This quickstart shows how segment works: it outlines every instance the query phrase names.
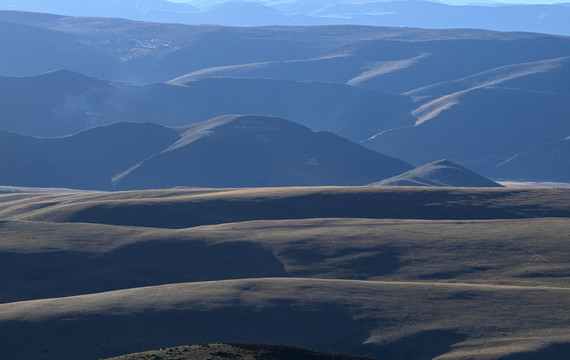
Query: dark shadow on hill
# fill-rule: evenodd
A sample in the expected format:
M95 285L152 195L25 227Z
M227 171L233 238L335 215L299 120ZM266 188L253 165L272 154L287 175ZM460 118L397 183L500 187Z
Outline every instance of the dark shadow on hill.
M292 248L282 251L278 255L287 259L287 263L293 266L299 265L308 270L292 270L290 275L296 277L302 277L318 275L328 277L327 275L332 275L337 278L360 280L365 280L377 276L382 276L394 273L401 265L400 256L402 251L399 248L387 246L376 247L371 251L355 248L346 248L325 255L319 252L319 249L313 248L304 249L300 248Z
M135 203L111 203L95 204L67 214L60 221L167 228L179 228L254 220L268 220L322 218L384 218L437 220L484 219L511 219L541 217L570 217L570 210L547 206L536 202L531 193L520 190L488 191L466 191L447 188L443 190L426 190L392 189L388 191L343 193L326 191L304 195L278 198L260 197L179 202Z
M51 360L97 359L137 352L190 344L218 342L250 342L274 344L285 344L314 350L350 354L362 354L364 349L361 345L369 335L371 321L366 319L353 320L343 305L325 304L304 306L286 301L278 301L267 306L253 308L239 305L240 299L235 297L227 306L207 311L192 310L182 311L149 311L118 315L103 314L90 316L77 314L64 318L26 322L11 321L0 324L0 335L4 344L0 349L0 359Z
M381 359L418 360L430 360L444 354L449 352L454 344L464 341L468 337L454 330L425 330L402 338L394 342L384 345L375 348L375 352Z
M285 269L279 260L269 251L256 244L243 242L208 245L198 241L185 242L147 242L123 247L111 252L96 256L84 253L64 251L27 254L11 253L0 253L0 270L3 275L0 279L0 303L41 298L50 298L108 291L136 287L185 282L246 278L285 276Z
M500 360L533 360L538 359L561 360L565 360L569 359L570 355L570 343L558 343L556 344L552 344L543 348L530 352L518 353L506 356L499 359Z

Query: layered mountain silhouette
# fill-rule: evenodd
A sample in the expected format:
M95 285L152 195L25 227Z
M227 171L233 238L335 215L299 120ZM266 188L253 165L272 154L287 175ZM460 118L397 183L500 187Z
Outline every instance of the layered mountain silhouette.
M135 85L98 80L71 71L61 70L40 75L25 77L0 77L0 92L5 95L0 99L0 129L36 136L64 136L93 126L110 124L116 122L151 122L169 126L180 126L228 114L253 114L283 117L302 124L313 129L331 131L358 142L379 131L415 123L411 113L414 104L408 97L401 95L392 95L347 85L324 82L305 82L285 80L222 78L207 78L185 81L181 79L167 84Z
M282 27L239 28L150 23L104 18L86 18L6 11L0 11L0 29L12 36L0 38L0 43L8 56L0 58L0 70L6 77L0 78L0 129L35 136L64 136L95 126L121 122L150 122L176 128L227 114L253 114L285 118L315 130L332 132L373 150L396 157L416 166L444 158L450 158L484 176L498 176L498 165L529 149L556 141L570 133L566 114L570 113L570 39L566 37L527 33L505 33L467 29L433 30L356 26ZM540 173L539 167L533 167L534 172L525 178L538 180L565 181L564 172L548 177ZM520 173L509 175L505 166L499 177L520 179ZM283 9L305 4L281 4ZM248 4L259 9L262 4Z
M2 131L0 131L0 183L7 185L39 187L59 187L79 189L111 189L111 176L162 150L178 140L179 136L176 131L162 126L151 124L118 123L112 125L94 128L69 136L57 138L39 138Z
M376 179L389 177L408 170L412 167L404 162L372 151L331 133L313 131L308 128L280 118L256 116L226 116L180 128L170 128L155 124L121 123L89 129L70 136L55 138L39 138L2 131L0 147L0 181L3 185L107 190L118 189L170 188L179 186L202 187L233 187L303 185L364 185Z
M118 17L139 20L192 24L215 24L235 26L302 25L353 24L383 26L401 26L435 28L480 28L507 31L529 31L570 35L570 30L566 21L570 13L568 4L538 5L509 5L474 3L467 6L453 6L434 1L404 0L348 2L339 0L333 1L318 1L312 0L290 1L245 0L207 1L196 0L183 3L162 0L82 1L80 5L74 2L30 0L15 2L7 0L0 0L0 8L5 9L55 13L67 15L82 16Z
M439 82L453 80L497 67L570 55L566 37L527 33L499 33L491 31L458 29L435 30L395 27L344 26L235 28L216 26L147 23L116 19L71 17L25 13L10 11L0 11L0 28L13 36L0 40L8 56L1 59L1 76L29 75L61 69L68 69L101 79L139 83L164 82L188 74L209 69L209 76L267 77L294 80L313 80L357 83L372 88L402 92ZM400 75L395 83L391 78Z
M440 160L419 167L399 175L380 181L369 184L376 186L433 186L468 187L501 187L501 185L469 170L449 160Z
M303 185L362 185L376 174L383 179L411 168L408 164L366 149L334 134L325 132L315 132L303 126L278 118L251 116L224 116L180 129L181 139L165 150L113 178L115 187L120 189L167 188L183 185L202 187L237 187Z
M570 126L567 115L570 111L570 94L534 91L495 87L483 87L441 98L437 106L423 113L414 126L383 132L369 139L366 146L381 152L388 153L414 164L426 163L437 157L452 158L471 169L484 175L491 175L497 165L517 154L528 149L560 138L560 134L570 134ZM538 172L535 177L540 178Z

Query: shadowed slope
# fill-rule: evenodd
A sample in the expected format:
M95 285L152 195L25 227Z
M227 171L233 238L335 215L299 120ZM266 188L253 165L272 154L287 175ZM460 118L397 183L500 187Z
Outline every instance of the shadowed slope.
M0 155L0 182L4 185L40 187L63 187L81 189L111 189L111 176L161 151L179 139L179 135L174 130L153 124L120 123L111 125L89 129L71 136L56 138L38 138L0 131Z
M331 133L313 131L305 127L283 119L258 116L226 116L180 129L182 138L168 149L126 171L113 179L116 189L170 188L180 186L211 187L232 187L322 185L363 185L377 178L385 178L409 170L411 166L401 161L369 150Z
M0 195L0 217L5 219L66 222L85 222L118 225L176 228L254 220L304 219L311 218L387 218L420 219L508 219L544 217L570 217L570 189L487 189L368 187L320 187L300 188L276 188L201 190L174 190L79 194L30 194Z
M393 359L417 358L422 354L432 357L447 354L454 360L479 352L478 359L491 359L515 352L535 350L556 342L568 342L568 313L562 310L570 306L567 288L524 287L406 282L370 282L339 280L285 279L276 278L176 284L73 297L4 304L0 304L0 335L10 346L0 348L0 355L7 358L30 359L66 359L107 357L144 349L148 350L184 344L218 341L239 341L288 344L317 350L366 355L382 358L389 353Z
M570 94L541 92L501 88L480 88L463 94L451 96L429 115L429 120L419 122L414 126L383 132L368 140L364 145L375 150L393 155L414 164L421 164L431 161L435 158L450 158L483 175L492 174L494 167L517 153L538 145L559 139L561 135L570 133L570 124L567 120L567 115L570 111Z
M370 184L372 186L441 186L464 187L500 187L502 186L465 168L448 160L440 160L422 166L391 178Z
M552 142L529 149L518 154L504 162L498 165L492 174L497 177L508 177L514 179L537 180L553 180L570 182L570 137L565 139Z

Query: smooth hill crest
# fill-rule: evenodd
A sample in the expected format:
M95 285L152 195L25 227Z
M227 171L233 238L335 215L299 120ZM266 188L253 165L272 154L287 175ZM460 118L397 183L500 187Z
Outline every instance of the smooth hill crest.
M113 178L115 189L170 188L180 186L213 187L287 186L294 185L365 185L372 176L389 177L411 168L407 163L366 149L339 136L326 132L316 132L306 127L281 118L249 115L228 115L178 129L181 135L180 140L162 152L136 165Z
M451 161L444 159L426 164L399 175L383 180L369 184L373 186L424 186L447 187L501 187L503 186Z
M413 168L408 163L367 149L339 136L326 132L317 132L288 120L274 117L235 115L221 117L179 128L171 128L155 124L121 123L92 128L66 137L50 138L39 138L1 131L0 136L3 140L0 144L0 183L9 186L45 187L102 190L121 190L182 187L231 187L321 185L364 185L376 179L390 177Z

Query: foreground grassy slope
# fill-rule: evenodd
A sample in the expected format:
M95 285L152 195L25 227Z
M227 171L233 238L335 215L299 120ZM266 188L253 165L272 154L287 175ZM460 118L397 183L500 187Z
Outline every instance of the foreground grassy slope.
M7 221L0 224L0 272L1 302L66 296L169 283L262 277L298 277L395 281L428 281L535 286L570 286L570 250L568 246L570 219L564 218L472 221L449 221L358 219L323 219L260 221L204 226L180 230L111 226L98 224Z
M391 359L428 359L445 354L446 359L494 359L517 352L530 352L556 344L570 344L568 333L570 289L558 287L521 287L500 285L450 284L427 282L389 282L373 281L271 278L175 284L64 298L0 304L0 336L9 345L0 349L1 358L36 359L58 359L97 358L188 343L200 343L216 341L250 341L264 343L282 343L319 350L366 355Z
M323 187L317 188L190 189L106 193L100 192L21 194L0 194L0 331L2 359L97 359L182 345L230 341L294 345L313 350L370 356L382 359L566 359L570 348L570 257L568 244L570 231L570 189L434 189L385 187ZM167 350L149 355L153 357L168 354Z

